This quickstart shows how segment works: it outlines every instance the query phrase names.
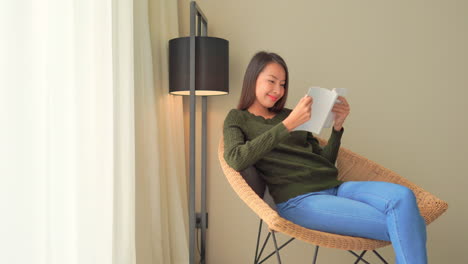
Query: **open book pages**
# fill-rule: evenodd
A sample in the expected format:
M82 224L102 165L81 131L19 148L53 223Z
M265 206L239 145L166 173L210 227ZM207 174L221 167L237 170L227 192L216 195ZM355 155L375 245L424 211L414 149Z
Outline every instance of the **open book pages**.
M303 130L311 132L316 134L320 134L321 130L325 127L327 128L331 126L333 122L334 118L334 113L331 111L335 103L341 103L337 99L338 95L345 96L347 92L345 88L334 88L330 90L326 88L318 87L311 87L307 94L313 98L311 119L303 124L292 130L294 131Z

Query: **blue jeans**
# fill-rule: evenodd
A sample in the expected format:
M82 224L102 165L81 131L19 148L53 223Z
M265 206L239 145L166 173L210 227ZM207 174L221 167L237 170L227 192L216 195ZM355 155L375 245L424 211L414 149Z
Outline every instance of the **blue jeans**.
M397 184L373 181L351 181L330 189L305 194L292 198L285 202L277 204L278 213L284 218L292 222L307 228L337 234L390 241L395 251L397 264L427 264L426 239L426 227L425 222L419 211L414 194L410 189Z

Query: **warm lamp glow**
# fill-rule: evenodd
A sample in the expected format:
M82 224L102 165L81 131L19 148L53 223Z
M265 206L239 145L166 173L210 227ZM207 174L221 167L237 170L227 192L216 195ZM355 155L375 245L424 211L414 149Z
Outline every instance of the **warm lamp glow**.
M195 92L195 96L211 96L224 95L228 94L228 92L222 91L201 90L200 90L196 90ZM187 91L178 91L170 92L170 94L175 95L179 95L188 96L190 95L190 91L189 90Z

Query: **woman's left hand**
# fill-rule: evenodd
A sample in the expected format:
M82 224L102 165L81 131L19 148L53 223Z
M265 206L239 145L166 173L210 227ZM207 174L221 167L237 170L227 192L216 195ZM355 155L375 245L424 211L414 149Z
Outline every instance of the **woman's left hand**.
M345 120L349 114L350 112L350 107L347 101L344 97L340 96L339 95L337 99L341 101L341 103L336 103L332 109L333 112L335 113L334 128L336 131L340 131L342 127Z

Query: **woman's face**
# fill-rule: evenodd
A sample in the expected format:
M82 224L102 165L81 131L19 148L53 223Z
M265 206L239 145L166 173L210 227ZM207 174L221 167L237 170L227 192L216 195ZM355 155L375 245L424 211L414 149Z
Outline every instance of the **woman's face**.
M280 64L276 63L269 63L259 75L256 81L256 99L254 103L267 109L273 107L276 102L283 97L285 89L284 86L286 82L286 76L285 72L283 68Z

